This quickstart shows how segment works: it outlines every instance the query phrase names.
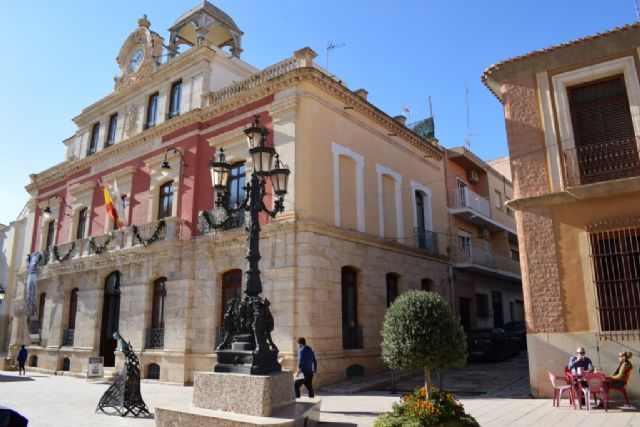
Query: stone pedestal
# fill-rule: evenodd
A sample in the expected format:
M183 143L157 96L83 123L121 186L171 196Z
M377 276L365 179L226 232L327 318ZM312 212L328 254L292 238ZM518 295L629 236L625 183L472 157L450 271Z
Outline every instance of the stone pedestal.
M187 407L155 407L156 426L168 427L217 426L231 427L252 425L285 426L314 426L318 424L321 403L320 399L309 399L302 402L296 402L294 396L292 372L284 371L265 376L209 372L195 372L193 404Z
M211 372L195 372L194 385L193 405L200 408L216 410L256 416L267 417L272 415L285 406L295 402L292 373L287 371L263 376L240 374L223 374Z

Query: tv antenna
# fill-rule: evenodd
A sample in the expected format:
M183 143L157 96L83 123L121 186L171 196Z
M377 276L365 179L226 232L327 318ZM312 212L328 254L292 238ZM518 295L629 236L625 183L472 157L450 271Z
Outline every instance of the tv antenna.
M326 47L326 52L327 50L326 57L326 70L329 71L329 59L330 53L334 51L335 49L340 48L346 46L346 44L341 42L333 42L329 41Z
M467 132L467 136L465 140L465 142L469 149L471 148L471 137L473 136L477 136L480 134L478 133L472 133L470 127L470 120L469 97L469 91L467 86L465 82L465 96L466 110Z

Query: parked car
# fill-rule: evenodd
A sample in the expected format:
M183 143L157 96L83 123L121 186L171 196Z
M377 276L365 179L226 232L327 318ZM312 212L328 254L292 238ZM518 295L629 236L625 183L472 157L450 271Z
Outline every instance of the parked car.
M502 328L485 328L483 329L478 329L467 332L467 339L469 360L477 360L497 362L514 355L519 352L518 344L516 340L508 336Z
M517 321L515 322L508 322L504 325L504 329L507 336L517 341L520 349L527 349L526 330L525 321Z

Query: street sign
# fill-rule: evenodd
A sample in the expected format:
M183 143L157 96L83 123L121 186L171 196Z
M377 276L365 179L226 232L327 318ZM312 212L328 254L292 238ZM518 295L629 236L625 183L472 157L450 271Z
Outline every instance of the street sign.
M96 377L104 377L104 357L89 357L87 372L87 378Z

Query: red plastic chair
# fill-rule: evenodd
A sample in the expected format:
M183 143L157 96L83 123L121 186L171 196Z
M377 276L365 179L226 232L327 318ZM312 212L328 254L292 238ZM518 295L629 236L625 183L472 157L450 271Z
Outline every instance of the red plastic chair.
M592 406L591 403L591 397L593 397L594 402L597 406L597 398L600 398L604 406L606 412L608 408L608 395L606 391L605 375L601 373L585 373L582 378L586 385L581 385L581 390L585 397L585 403L589 412L590 412Z
M607 383L606 392L606 398L609 402L609 396L611 391L616 391L622 393L627 407L630 407L630 405L627 393L626 388L632 369L629 369L626 373L624 379L624 386L615 386L610 382Z
M567 384L566 379L563 379L564 384L561 384L558 377L548 371L549 378L554 390L553 406L560 406L560 400L564 392L568 390L570 402L575 408L574 392L572 384Z

